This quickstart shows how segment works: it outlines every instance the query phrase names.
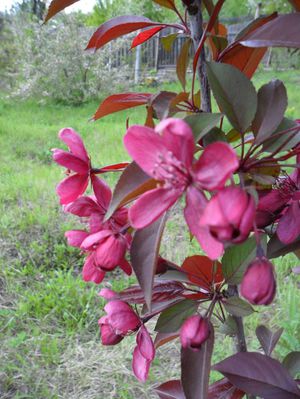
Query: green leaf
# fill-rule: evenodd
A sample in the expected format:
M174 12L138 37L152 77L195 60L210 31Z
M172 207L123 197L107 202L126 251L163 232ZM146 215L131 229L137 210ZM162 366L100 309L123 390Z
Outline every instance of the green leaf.
M296 377L300 372L300 351L296 351L288 354L284 359L282 363L283 365L289 372L293 377Z
M255 115L257 107L257 95L254 87L250 80L239 70L231 65L213 62L209 62L207 65L207 70L209 82L216 100L221 111L226 115L232 126L240 132L245 132L250 125Z
M176 70L177 76L182 86L184 91L185 91L186 81L186 74L188 66L189 60L189 53L192 41L189 37L184 43L181 48L177 61L176 66Z
M187 116L184 120L188 123L191 128L192 129L195 141L196 142L203 138L206 134L210 132L212 128L219 124L223 115L220 113L203 113L205 112L195 115L191 115Z
M249 237L244 243L230 247L226 250L224 255L222 259L222 268L223 274L227 282L231 284L239 284L242 280L244 272L251 261L255 258L256 254L256 242L255 237Z
M174 33L160 38L161 42L161 43L165 51L169 52L170 51L171 51L173 44L176 39L178 35L178 33Z
M230 336L232 336L236 335L237 331L237 325L235 320L230 314L226 319L224 323L220 326L220 330L219 331L223 334Z
M219 141L227 142L227 139L225 134L220 128L216 127L212 128L210 131L203 139L203 143L204 147L205 147L212 143Z
M162 312L158 318L157 323L154 330L163 333L168 333L177 332L180 328L184 321L190 316L194 314L196 310L198 305L194 301L188 300L183 300L183 301L172 306L168 309Z
M242 299L236 296L233 296L223 301L223 304L227 312L234 316L239 317L245 317L253 313L255 311L254 310L250 304Z

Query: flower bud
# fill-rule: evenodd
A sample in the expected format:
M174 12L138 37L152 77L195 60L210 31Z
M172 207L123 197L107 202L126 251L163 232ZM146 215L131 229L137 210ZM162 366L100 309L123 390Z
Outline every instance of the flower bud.
M206 319L199 315L195 315L188 318L183 324L180 330L180 337L181 343L183 348L189 348L197 352L200 348L202 343L206 341L209 336L210 332L209 325L207 319Z
M275 296L276 290L276 282L274 273L274 269L272 264L267 258L263 257L261 258L257 258L251 262L246 271L243 277L241 285L241 295L251 303L257 305L269 305L273 300Z

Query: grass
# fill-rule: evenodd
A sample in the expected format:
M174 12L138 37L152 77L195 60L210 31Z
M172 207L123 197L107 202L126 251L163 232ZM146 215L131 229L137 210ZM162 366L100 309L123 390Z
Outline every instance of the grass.
M95 399L110 398L126 399L133 398L154 398L152 386L178 374L179 347L174 342L158 350L158 356L151 370L149 382L144 386L136 382L132 376L130 364L134 338L129 337L116 347L106 348L100 346L97 323L104 302L97 294L99 287L81 282L82 258L76 250L67 246L63 235L65 230L76 227L77 221L61 212L54 189L55 185L62 178L61 169L52 163L50 149L61 145L57 138L57 133L62 127L71 126L82 134L95 166L99 166L128 159L121 143L126 127L126 117L130 114L130 123L144 122L144 112L142 108L109 116L96 123L88 122L99 104L91 103L78 107L71 107L54 104L43 105L33 101L17 102L1 99L0 104L0 207L1 213L0 226L1 262L0 275L0 337L1 341L0 358L0 398L32 399L79 398ZM296 258L292 255L275 261L279 284L277 299L270 312L262 310L247 319L246 328L251 349L259 349L253 331L258 322L265 322L270 328L284 327L284 332L276 351L279 360L289 351L299 349L300 321L298 316L300 304L299 281L291 272L291 267L295 266ZM187 250L190 255L198 250L196 244L189 245L187 232L183 225L181 213L175 212L163 242L164 255L180 263ZM296 89L299 84L299 74L292 72L264 72L257 75L255 83L258 87L275 76L286 82L290 101L287 113L291 118L299 118L300 92ZM222 336L216 344L214 360L220 359L231 352L231 338ZM114 278L104 283L118 290L128 285L131 280L116 273ZM112 186L117 176L109 176L109 182ZM167 89L179 89L173 84L168 84Z

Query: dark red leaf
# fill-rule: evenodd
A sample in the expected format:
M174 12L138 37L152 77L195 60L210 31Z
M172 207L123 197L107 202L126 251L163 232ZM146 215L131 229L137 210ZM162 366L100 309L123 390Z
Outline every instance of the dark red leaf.
M300 237L297 238L293 243L289 244L285 244L280 241L277 236L278 235L273 235L271 239L269 240L267 248L267 257L270 259L280 257L297 250L300 248Z
M156 27L149 29L145 30L140 33L134 38L132 43L131 48L132 49L137 46L142 44L147 41L152 37L163 29L164 29L164 26L158 26L160 27Z
M188 348L186 349L182 348L181 355L181 380L184 392L187 399L195 399L206 398L208 397L209 381L211 365L211 360L214 343L214 332L212 324L210 322L210 336L201 346L200 351L194 351Z
M99 49L109 42L115 39L124 35L144 28L157 26L163 27L167 26L171 26L178 29L182 29L182 26L177 24L167 25L157 22L152 21L146 17L130 15L128 16L121 16L113 18L107 21L100 26L94 33L91 38L86 48L87 49L92 49L96 50Z
M248 35L245 39L241 40L241 44L245 46L252 47L281 47L300 48L300 13L293 13L278 16L275 20L269 22L253 32Z
M80 0L52 0L48 9L48 10L47 14L45 18L45 23L55 15L66 8L67 7L75 3Z
M106 219L107 221L119 206L124 205L133 200L139 195L143 193L156 187L156 181L152 179L145 173L142 170L135 162L131 162L126 168L120 177L115 187L111 201L108 209L106 215Z
M210 384L209 390L208 399L241 399L244 397L245 393L232 385L232 384L228 379L224 378L218 381L217 381L211 385Z
M206 256L195 255L185 259L182 265L182 269L189 273L187 275L191 282L195 284L208 290L212 284L217 284L221 283L224 279L222 272L222 267L221 263L212 261Z
M278 361L260 353L248 352L236 354L222 361L213 367L213 369L218 371L228 378L233 385L249 394L259 396L265 399L295 399L300 397L300 392L296 383L283 366Z
M170 281L165 281L167 282L154 283L152 294L152 302L161 302L177 298L183 298L183 293L185 288L180 282ZM146 303L142 289L137 285L128 288L116 294L116 296L112 299L120 299L129 303L142 304Z
M295 9L296 11L300 11L300 0L288 0Z
M149 226L143 229L136 231L130 249L130 256L133 269L137 277L139 284L143 290L146 304L149 310L151 308L153 283L161 239L166 219L165 214Z
M168 116L173 100L177 97L177 93L173 92L166 91L162 91L158 93L154 95L153 95L149 102L149 103L152 107L153 108L155 117L161 120Z
M257 49L253 48L246 47L240 44L240 40L242 40L246 38L248 34L254 31L268 22L276 18L277 16L277 12L269 16L259 18L252 22L239 34L237 39L220 54L217 60L219 62L230 64L236 67L240 70L250 79L253 75L262 59L267 51L266 47Z
M273 332L263 325L261 325L256 328L256 334L259 341L266 355L270 356L281 336L283 331L283 328L282 328L278 330L273 333Z
M151 98L152 94L150 93L123 93L119 94L115 94L108 97L102 102L94 115L92 119L95 120L99 119L107 115L127 109L138 106L147 104L148 100Z
M179 337L179 332L165 333L158 332L155 339L154 344L156 349L173 340Z
M184 399L186 398L183 391L182 385L180 380L171 380L165 383L164 383L155 389L155 393L156 392L160 399Z

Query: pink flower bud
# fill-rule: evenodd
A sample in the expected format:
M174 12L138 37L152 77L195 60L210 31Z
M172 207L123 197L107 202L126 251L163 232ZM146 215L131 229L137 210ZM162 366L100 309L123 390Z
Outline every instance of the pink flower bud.
M276 290L276 282L274 273L274 269L272 264L267 258L263 257L261 258L257 258L251 262L246 271L243 277L241 285L241 293L243 297L247 299L251 303L257 305L269 305L273 300L275 296Z
M210 334L209 325L207 319L206 319L199 315L195 315L188 318L183 324L180 330L180 338L183 348L189 348L195 351L200 349L202 343L206 341Z

